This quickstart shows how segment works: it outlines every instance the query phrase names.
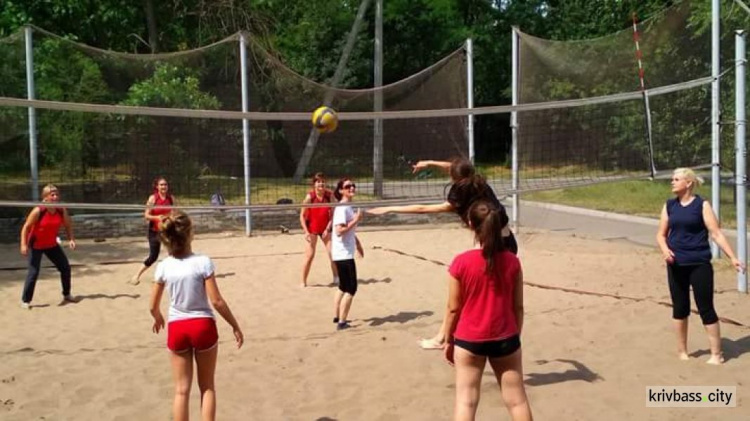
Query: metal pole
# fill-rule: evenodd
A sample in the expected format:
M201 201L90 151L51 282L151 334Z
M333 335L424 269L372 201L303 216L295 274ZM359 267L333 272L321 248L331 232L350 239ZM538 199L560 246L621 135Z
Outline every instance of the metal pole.
M34 201L39 201L39 179L38 170L37 147L36 113L34 107L29 107L28 110L29 152L32 189L32 194L31 196ZM27 87L27 97L30 101L35 99L34 69L33 56L32 28L28 26L25 29L25 47L26 65Z
M511 222L514 230L518 231L519 221L519 196L517 192L519 187L518 139L518 129L517 112L513 111L511 114L512 144L511 152L512 166L512 188L513 192L512 199L512 207ZM512 27L512 105L518 105L520 60L519 59L519 35L517 27Z
M243 135L243 153L244 175L245 201L245 205L250 205L251 190L250 185L251 172L250 161L250 123L248 119L242 119ZM247 64L246 43L245 34L240 31L240 51L242 103L242 112L249 112L249 97L247 75ZM245 209L245 232L248 237L251 233L252 228L251 213L249 208Z
M720 85L719 81L720 69L720 0L712 0L712 74L713 80L711 93L712 107L712 205L718 219L720 222L720 130ZM713 242L711 243L712 255L715 258L720 257L720 248Z
M743 264L747 264L747 224L746 215L747 207L746 190L747 186L746 167L746 107L745 88L746 66L746 46L745 31L739 30L735 34L736 47L735 51L736 69L736 83L735 87L736 97L735 109L736 113L736 131L735 142L736 152L735 156L736 160L735 182L736 192L737 249L737 257ZM747 271L737 274L738 292L748 293L748 286Z
M376 0L375 5L375 32L374 55L374 86L375 90L374 103L374 112L382 111L383 107L383 98L381 89L383 81L383 0ZM373 155L373 194L379 198L383 198L383 123L382 119L375 119L374 124Z
M467 72L467 109L474 109L473 80L473 43L470 37L466 42ZM468 116L467 129L469 153L469 160L474 164L475 158L474 131L474 116L471 112Z

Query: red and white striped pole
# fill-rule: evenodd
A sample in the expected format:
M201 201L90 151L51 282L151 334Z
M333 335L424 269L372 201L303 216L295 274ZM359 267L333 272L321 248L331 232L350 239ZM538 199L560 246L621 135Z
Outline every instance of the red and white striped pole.
M645 87L645 72L642 61L643 56L640 46L640 35L638 29L636 12L633 12L633 39L635 44L636 56L638 67L638 73L640 85L640 89L643 95L644 107L645 133L645 137L648 145L651 176L652 180L655 177L656 173L653 148L651 115L648 94Z
M636 58L638 66L638 72L640 83L640 88L642 91L645 90L645 83L644 78L645 72L642 63L642 53L640 47L640 36L638 30L637 19L637 15L634 11L632 16L633 20L633 39L635 44L636 54Z

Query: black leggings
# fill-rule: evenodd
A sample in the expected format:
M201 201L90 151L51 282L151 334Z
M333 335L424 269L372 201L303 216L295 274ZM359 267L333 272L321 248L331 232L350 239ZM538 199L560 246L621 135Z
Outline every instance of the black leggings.
M143 262L144 266L149 267L158 259L160 252L160 248L161 244L159 238L158 232L154 231L149 228L148 232L149 254L147 258Z
M62 293L65 296L70 294L71 288L71 268L68 260L60 245L53 246L55 247L40 250L31 248L29 252L29 264L28 271L23 290L22 299L23 303L30 303L33 298L34 292L40 269L42 254L46 255L55 266L61 275Z
M353 258L348 260L338 261L334 261L339 275L339 290L345 293L347 293L353 296L356 294L358 285L357 280L356 266Z
M690 313L690 287L692 286L694 298L701 318L704 325L710 325L717 322L718 318L713 305L714 284L712 263L705 263L696 265L667 265L668 282L673 306L673 319L686 319Z

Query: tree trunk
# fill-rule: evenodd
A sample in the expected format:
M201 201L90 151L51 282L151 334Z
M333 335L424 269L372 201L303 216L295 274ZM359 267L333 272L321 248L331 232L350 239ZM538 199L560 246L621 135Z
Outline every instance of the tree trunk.
M144 9L147 22L148 38L149 45L152 53L158 52L158 37L156 17L154 11L154 7L153 0L144 0Z

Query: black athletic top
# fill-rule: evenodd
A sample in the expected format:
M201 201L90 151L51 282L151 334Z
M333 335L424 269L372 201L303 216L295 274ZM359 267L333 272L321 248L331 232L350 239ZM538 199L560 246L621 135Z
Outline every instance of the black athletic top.
M674 254L676 264L692 264L711 263L711 253L708 238L708 231L703 219L703 199L696 195L693 201L686 206L681 205L679 198L670 199L666 203L666 208L668 215L668 229L667 244Z

